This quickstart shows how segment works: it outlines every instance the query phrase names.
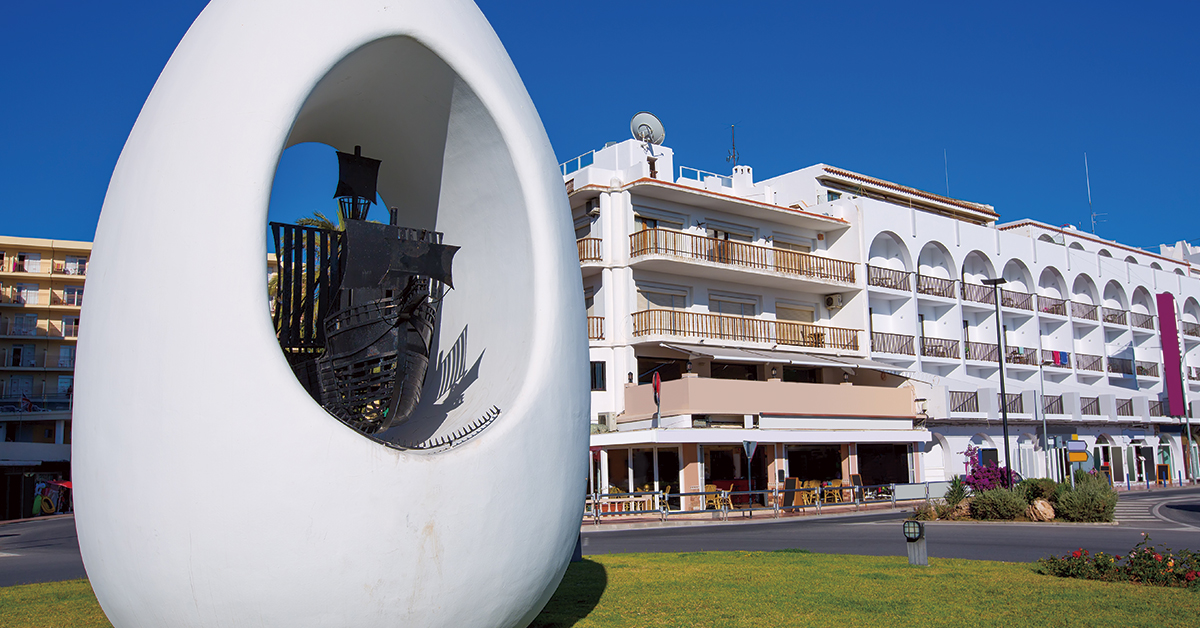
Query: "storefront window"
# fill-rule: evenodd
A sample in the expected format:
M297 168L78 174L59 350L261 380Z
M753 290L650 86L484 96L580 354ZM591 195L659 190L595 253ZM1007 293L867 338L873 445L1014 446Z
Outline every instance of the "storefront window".
M654 451L651 449L635 449L633 452L633 479L634 491L642 492L655 490L654 481Z
M624 449L615 449L613 450L608 450L608 473L609 493L622 493L629 492L628 457L628 450Z

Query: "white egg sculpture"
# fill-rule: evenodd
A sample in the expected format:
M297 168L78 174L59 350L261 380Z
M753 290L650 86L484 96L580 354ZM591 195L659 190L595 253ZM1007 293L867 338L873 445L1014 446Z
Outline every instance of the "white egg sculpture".
M212 0L182 39L145 104L114 170L97 230L78 354L73 445L76 521L83 560L101 606L115 626L525 626L557 588L577 538L587 475L587 354L581 288L567 202L546 133L511 61L479 9L463 0ZM461 434L451 447L403 448L364 435L335 419L303 389L278 346L266 296L267 212L274 172L286 146L315 141L380 159L379 194L410 226L437 230L455 247L454 288L443 298L421 402L403 429L409 441L442 442Z

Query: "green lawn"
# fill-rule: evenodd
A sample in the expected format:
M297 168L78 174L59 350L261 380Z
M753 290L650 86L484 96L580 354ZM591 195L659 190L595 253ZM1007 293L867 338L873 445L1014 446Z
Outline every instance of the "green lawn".
M532 626L542 628L611 626L616 627L839 626L1001 626L1005 628L1055 626L1195 626L1200 615L1200 594L1184 590L1062 579L1034 574L1032 565L932 558L930 568L908 567L906 559L780 552L709 552L680 554L637 554L598 556L572 565L554 598ZM0 626L15 628L108 626L85 580L0 589Z

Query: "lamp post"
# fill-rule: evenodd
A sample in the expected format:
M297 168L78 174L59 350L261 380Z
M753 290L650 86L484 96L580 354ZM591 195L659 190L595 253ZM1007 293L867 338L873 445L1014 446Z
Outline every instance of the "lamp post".
M1001 311L1000 285L1007 283L1006 279L1000 278L982 280L983 284L993 287L997 322L997 338L999 373L1001 416L1002 420L1005 458L1005 466L1008 470L1003 473L1003 480L1005 487L1011 489L1011 460L1010 456L1007 401L1004 372L1005 354L1004 350L1003 327Z

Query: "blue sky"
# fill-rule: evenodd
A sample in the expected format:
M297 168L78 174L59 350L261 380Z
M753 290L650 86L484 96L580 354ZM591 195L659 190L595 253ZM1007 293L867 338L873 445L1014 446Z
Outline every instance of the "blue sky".
M951 196L994 205L1005 221L1028 217L1055 224L1073 223L1091 230L1082 156L1088 154L1094 210L1103 215L1096 234L1137 246L1200 237L1200 188L1193 180L1200 167L1199 49L1193 37L1200 10L1195 3L1004 3L628 2L584 3L479 1L509 51L544 121L560 162L628 135L628 118L638 110L653 110L664 122L677 164L726 172L730 124L737 124L738 152L760 180L821 161L937 193L945 193L947 160ZM3 234L91 240L112 168L145 98L179 39L206 3L201 0L66 2L5 2L0 9L0 58L5 58L0 106L0 181ZM309 147L285 152L273 195L272 216L285 219L330 209L335 164L328 150Z

